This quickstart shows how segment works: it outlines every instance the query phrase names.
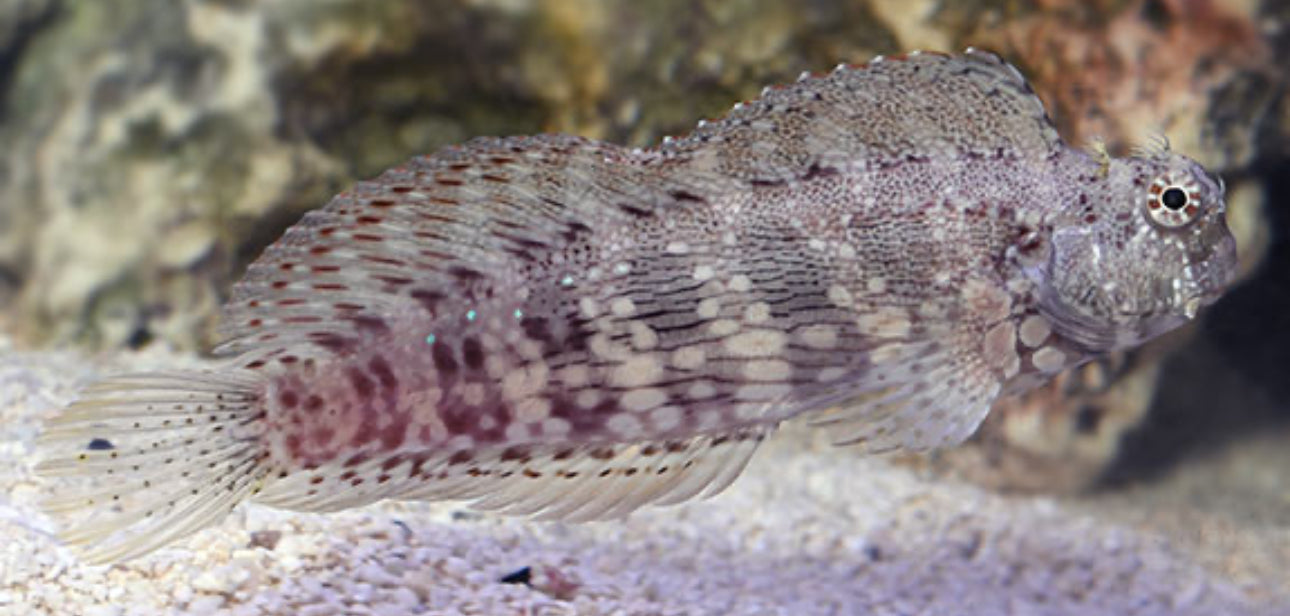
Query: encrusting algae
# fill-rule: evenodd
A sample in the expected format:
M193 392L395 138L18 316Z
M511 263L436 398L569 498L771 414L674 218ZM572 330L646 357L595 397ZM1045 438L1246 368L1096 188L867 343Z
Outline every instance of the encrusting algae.
M775 87L682 138L642 151L561 135L480 140L409 161L311 211L252 265L226 308L222 370L126 375L91 386L42 435L40 472L61 482L44 507L64 521L63 539L94 563L137 557L216 522L245 499L296 510L331 511L386 499L466 499L476 508L573 521L620 517L645 504L667 504L718 492L736 478L758 445L782 421L806 415L840 444L921 450L959 443L973 432L997 397L1026 390L1067 368L1147 340L1185 323L1223 291L1237 266L1220 183L1192 160L1162 148L1110 160L1064 144L1020 72L992 54L970 49L963 54L909 53Z

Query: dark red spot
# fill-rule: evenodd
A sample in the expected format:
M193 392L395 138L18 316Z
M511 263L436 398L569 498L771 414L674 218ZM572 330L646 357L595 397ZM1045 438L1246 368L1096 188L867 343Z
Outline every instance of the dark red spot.
M292 355L285 355L277 359L281 364L293 364L295 363L300 359L296 356Z
M419 289L414 289L408 294L414 299L418 301L427 312L436 313L436 305L446 297L442 292Z
M320 427L311 431L309 437L314 446L320 449L328 447L335 436L335 429L328 427Z
M416 187L403 185L393 186L389 187L389 189L392 192L402 194L414 192ZM393 206L393 201L389 203Z
M384 319L378 316L370 315L355 315L348 318L355 325L357 329L363 332L373 334L381 334L389 331L389 327Z
M359 241L374 242L380 242L384 240L384 238L380 236L369 234L360 233L356 233L351 236L353 240Z
M357 393L363 398L370 398L374 392L374 382L361 371L352 367L347 370L349 380Z
M285 323L293 323L297 324L308 323L317 323L322 321L321 317L314 315L294 315L292 316L285 317L281 320Z
M378 355L371 358L369 362L369 368L383 388L392 390L396 388L398 384L398 380L386 360L381 356Z
M365 261L391 265L398 266L405 266L406 264L404 261L397 259L379 256L377 255L364 254L359 256L360 259Z
M406 434L405 423L396 421L387 426L380 434L381 445L388 450L397 449L404 441Z
M316 283L311 285L313 289L320 290L346 290L348 286L338 283Z
M338 229L335 227L325 227L318 230L318 234L325 237L333 235Z
M295 391L289 390L284 390L279 393L279 401L282 406L289 409L294 408L299 404L299 396Z
M448 465L459 465L467 463L473 460L473 455L470 451L462 450L454 453L448 460Z
M311 267L311 270L316 273L332 273L340 271L341 268L339 266L331 265L317 265Z
M282 280L278 280L272 282L270 286L274 289L282 289L287 287L290 282Z
M246 325L249 327L256 328L260 327L263 323L262 319L256 318L248 321Z
M305 400L303 407L305 411L316 412L322 409L324 404L322 398L317 395L310 395Z
M397 203L396 201L388 199L373 199L368 202L369 206L380 208L386 208L395 206Z
M483 368L484 360L484 354L481 343L475 337L465 338L462 344L462 352L464 363L468 368L478 370Z
M245 365L245 368L250 369L257 369L262 367L266 364L264 360L255 360L250 362Z
M378 275L372 277L391 285L402 286L415 282L410 278L398 276Z
M325 479L321 476L315 476L310 479L309 484L316 485L321 484Z
M432 347L431 355L436 367L440 372L447 375L456 373L459 368L459 364L453 355L453 351L448 344L435 344Z
M341 354L349 350L354 346L352 340L335 333L329 332L314 332L309 335L310 339L318 346L328 350L336 354Z
M279 300L276 303L277 306L292 306L305 304L307 300L300 298L289 298L285 299Z
M352 456L343 463L345 467L352 467L357 466L367 461L371 456L367 453L359 453Z
M466 283L481 279L485 276L482 273L473 269L461 266L456 266L449 269L448 273L459 279L462 282Z
M530 460L530 452L529 448L521 446L509 447L501 453L500 459L507 462L514 461L520 461L521 464L527 464Z
M433 203L450 206L456 206L460 204L458 200L445 197L433 196L428 199Z
M392 470L401 464L405 458L401 454L392 456L382 463L381 468L384 471L388 471Z
M505 177L497 175L491 174L483 174L479 177L484 180L496 183L509 183L509 179Z
M462 180L455 178L442 177L438 177L434 180L439 184L445 186L460 186L464 184Z

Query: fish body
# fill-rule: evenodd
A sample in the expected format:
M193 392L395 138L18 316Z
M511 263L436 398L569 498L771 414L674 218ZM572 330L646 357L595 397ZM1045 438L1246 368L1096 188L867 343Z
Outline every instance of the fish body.
M226 307L222 370L117 377L91 387L46 430L40 471L71 483L45 506L68 521L63 537L96 562L137 556L215 522L245 499L298 510L335 510L385 499L466 499L479 508L565 520L611 519L649 503L671 503L719 491L737 476L759 443L783 420L806 416L841 443L920 450L956 444L971 434L999 396L1026 390L1067 368L1149 339L1186 322L1223 291L1237 264L1220 185L1198 164L1165 148L1120 160L1068 147L1021 74L993 54L971 50L961 55L916 54L845 67L777 88L682 137L645 151L559 135L473 141L393 168L306 215L252 265Z

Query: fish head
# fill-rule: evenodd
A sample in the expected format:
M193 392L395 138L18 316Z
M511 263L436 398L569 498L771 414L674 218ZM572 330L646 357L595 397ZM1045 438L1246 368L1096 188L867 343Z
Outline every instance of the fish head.
M1054 230L1046 302L1059 330L1095 351L1109 351L1135 346L1192 320L1203 307L1216 301L1234 279L1237 269L1236 242L1227 225L1223 183L1195 161L1165 148L1122 159L1103 159L1102 168L1083 202L1072 206Z

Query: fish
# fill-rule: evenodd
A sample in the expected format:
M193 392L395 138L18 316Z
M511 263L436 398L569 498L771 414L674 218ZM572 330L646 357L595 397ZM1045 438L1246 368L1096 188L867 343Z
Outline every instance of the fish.
M1232 282L1237 262L1220 179L1163 142L1121 157L1064 143L1040 99L1019 70L994 53L970 48L962 53L914 52L840 67L771 88L684 136L637 150L567 134L478 139L412 159L342 193L289 228L251 264L226 303L214 368L117 375L88 386L39 436L37 473L53 485L41 506L58 522L60 538L90 564L116 562L144 555L217 523L245 501L298 511L332 512L388 499L460 502L481 510L572 522L620 518L647 504L665 505L718 494L738 477L760 444L787 420L808 422L837 443L872 452L949 448L972 434L997 399L1025 391L1074 366L1147 341L1194 319Z

